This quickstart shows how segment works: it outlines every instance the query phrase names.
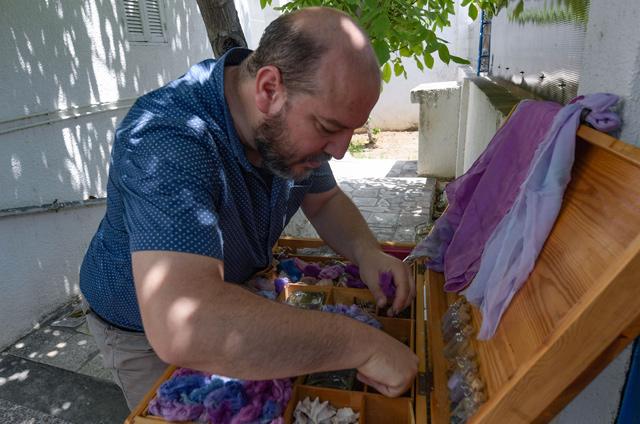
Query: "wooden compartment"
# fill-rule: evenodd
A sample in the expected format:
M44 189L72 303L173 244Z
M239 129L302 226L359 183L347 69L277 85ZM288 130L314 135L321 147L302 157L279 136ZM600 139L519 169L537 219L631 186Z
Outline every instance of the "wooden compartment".
M364 418L367 424L413 424L416 422L414 414L414 406L410 398L388 398L381 395L367 394L364 398Z
M375 317L382 325L383 331L392 336L415 351L415 325L413 320L407 319L382 317Z
M330 402L336 408L349 407L361 414L359 422L411 424L416 423L414 406L419 404L426 405L424 394L418 395L418 382L399 398L389 399L379 394L372 388L357 381L354 390L350 391L305 385L306 376L300 376L295 379L292 396L284 415L286 423L291 423L294 410L298 402L308 396L312 400L316 397ZM424 320L420 320L422 331L416 327L416 306L413 305L405 311L406 318L388 317L376 307L374 316L383 326L382 330L416 351L420 358L421 364L425 364ZM359 289L340 287L320 286L293 283L287 285L277 300L283 301L295 291L320 292L325 294L325 304L344 304L349 305L360 302L372 302L375 306L375 299L368 289ZM170 377L176 368L171 366L158 381L127 419L127 424L159 424L168 422L163 419L148 414L148 405L160 385ZM287 238L279 240L279 245L283 245L288 249L290 256L297 256L306 261L325 262L342 258L325 256L297 255L296 250L301 248L318 247L324 245L320 240ZM413 245L401 243L382 243L383 250L392 249L388 252L400 258L404 257L410 252ZM418 424L426 423L426 409L423 405L420 411L425 411L421 419L417 420ZM423 282L422 276L414 272L415 278ZM423 372L418 378L424 378Z
M298 403L307 397L311 400L318 398L322 402L327 401L335 408L341 408L348 407L356 412L360 413L359 423L364 424L366 421L363 413L364 409L364 393L360 392L347 391L309 386L300 385L296 385L293 390L292 397L285 411L284 416L285 422L289 423L293 422L293 413Z
M283 302L294 292L298 291L309 292L324 293L325 296L323 304L334 304L332 287L323 286L319 286L300 284L294 283L286 285L284 290L278 300Z

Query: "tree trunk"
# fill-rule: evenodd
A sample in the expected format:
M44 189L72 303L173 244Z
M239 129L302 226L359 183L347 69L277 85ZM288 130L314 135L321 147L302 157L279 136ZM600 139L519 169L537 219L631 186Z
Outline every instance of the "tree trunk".
M247 47L247 45L242 28L240 24L234 2L233 0L196 0L206 28L209 40L216 58L222 56L225 52L234 47Z

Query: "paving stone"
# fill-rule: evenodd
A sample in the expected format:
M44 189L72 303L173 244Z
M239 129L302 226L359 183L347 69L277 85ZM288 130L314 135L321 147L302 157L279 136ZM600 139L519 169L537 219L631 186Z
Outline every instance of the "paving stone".
M352 200L356 206L375 206L378 201L378 199L374 197L354 197Z
M379 191L379 189L371 188L356 188L352 193L352 194L354 198L359 197L368 197L377 198Z
M367 206L363 206L359 208L361 212L378 213L384 213L388 211L388 208L375 206L370 206L372 207Z
M5 354L0 357L0 399L19 405L27 405L32 409L73 423L82 424L88 423L103 424L119 423L124 421L129 412L124 398L119 388L114 384L88 376L72 372L11 355Z
M98 353L99 350L92 336L80 333L78 333L65 342L59 344L56 349L50 352L43 357L34 358L35 361L54 366L71 371L78 371L82 366L85 363Z
M85 319L85 322L81 325L75 329L75 331L83 334L90 335L91 335L87 324Z
M397 214L387 213L380 213L374 212L368 217L367 222L373 225L380 227L393 227L397 224L398 218Z
M66 345L66 342L76 334L74 330L63 328L54 328L47 326L33 331L12 345L6 352L10 354L24 358L38 361L38 360L56 355L55 351L61 346Z
M27 407L0 399L0 415L3 424L72 424L68 421L66 421L51 415L45 414Z
M100 379L108 381L114 382L113 375L111 371L104 368L102 355L98 352L93 358L87 361L79 368L78 373L91 376Z
M411 243L416 243L415 236L415 228L403 227L405 228L398 228L395 232L393 236L393 241Z
M410 226L414 226L423 223L427 223L428 217L424 214L400 214L398 217L398 227Z
M8 350L7 353L37 362L62 368L71 371L76 371L99 350L94 341L92 336L62 329L46 327L43 331L37 331L22 339Z

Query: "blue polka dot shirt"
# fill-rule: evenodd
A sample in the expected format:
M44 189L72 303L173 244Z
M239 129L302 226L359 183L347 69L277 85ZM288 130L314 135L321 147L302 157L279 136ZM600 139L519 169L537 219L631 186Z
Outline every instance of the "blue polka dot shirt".
M326 191L337 185L328 164L316 169L307 180L296 182L267 174L249 163L234 128L229 110L224 97L224 65L238 65L251 51L243 49L233 49L218 60L206 60L192 67L185 75L163 87L139 98L117 129L110 163L106 214L91 242L80 270L80 289L93 311L108 322L122 328L137 331L143 330L132 274L131 252L150 250L185 252L213 257L224 261L224 277L227 282L241 283L271 262L271 250L285 226L299 207L305 194Z

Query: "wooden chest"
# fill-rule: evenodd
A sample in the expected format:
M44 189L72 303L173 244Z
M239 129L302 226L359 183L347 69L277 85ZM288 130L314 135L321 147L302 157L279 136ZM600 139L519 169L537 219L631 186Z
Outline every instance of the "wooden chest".
M536 267L503 316L495 336L489 341L472 340L479 364L479 372L486 385L487 400L467 423L509 424L547 422L593 379L630 342L640 334L640 150L582 125L579 130L575 165L560 215L538 259ZM384 329L396 338L407 340L420 358L419 373L410 392L399 398L387 399L366 387L356 391L344 391L306 386L303 377L297 378L293 396L285 415L288 421L298 400L307 396L328 400L336 406L349 406L361 412L361 423L395 423L444 424L450 421L444 344L440 328L442 315L457 296L443 292L443 275L414 266L417 289L416 301L408 318L382 318ZM132 424L160 424L164 420L147 415L147 406L155 391L155 386L126 421ZM367 298L367 292L333 288L328 290L327 299L347 302L355 297ZM278 244L295 249L322 245L321 241L284 239ZM408 247L391 243L385 247L399 254ZM477 330L481 317L474 308L472 324ZM173 370L169 369L156 385L167 379ZM309 290L292 285L288 290Z

